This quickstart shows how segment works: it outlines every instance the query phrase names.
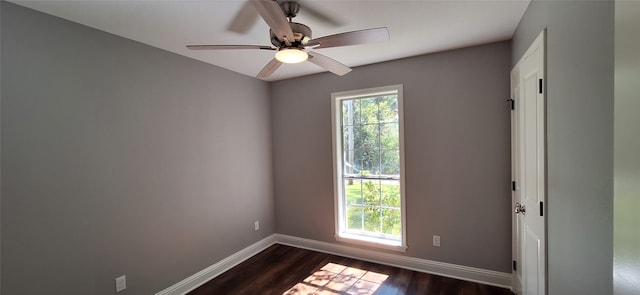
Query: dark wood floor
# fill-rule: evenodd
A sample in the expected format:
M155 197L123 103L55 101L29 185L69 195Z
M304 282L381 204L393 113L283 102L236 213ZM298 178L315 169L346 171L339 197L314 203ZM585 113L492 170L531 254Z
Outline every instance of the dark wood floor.
M513 295L506 289L423 273L312 251L276 244L240 264L189 293L190 295L253 294L370 294L382 295L395 294L462 295Z

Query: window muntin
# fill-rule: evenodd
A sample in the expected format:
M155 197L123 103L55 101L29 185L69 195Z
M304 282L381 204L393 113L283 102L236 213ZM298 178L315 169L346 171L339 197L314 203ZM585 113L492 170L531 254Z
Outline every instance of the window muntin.
M387 245L405 247L404 220L403 212L404 208L402 169L402 85L333 94L334 112L334 147L336 182L337 226L337 238L347 238Z

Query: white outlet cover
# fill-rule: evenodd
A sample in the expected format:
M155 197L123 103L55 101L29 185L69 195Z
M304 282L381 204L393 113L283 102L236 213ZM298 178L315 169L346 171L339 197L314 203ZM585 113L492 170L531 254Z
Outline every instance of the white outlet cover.
M440 236L438 236L434 235L433 238L433 246L438 247L440 247Z
M125 289L126 289L126 277L124 274L123 276L117 277L115 280L116 288L116 292L119 292Z
M254 228L257 232L259 230L260 226L259 221L255 221L254 224Z

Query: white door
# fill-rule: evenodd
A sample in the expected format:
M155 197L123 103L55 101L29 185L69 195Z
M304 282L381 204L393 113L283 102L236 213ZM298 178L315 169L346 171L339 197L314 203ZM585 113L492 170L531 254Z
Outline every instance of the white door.
M517 295L546 295L546 217L545 152L545 115L544 36L544 30L533 43L511 72L511 88L513 108L512 115L512 148L513 206L513 288Z

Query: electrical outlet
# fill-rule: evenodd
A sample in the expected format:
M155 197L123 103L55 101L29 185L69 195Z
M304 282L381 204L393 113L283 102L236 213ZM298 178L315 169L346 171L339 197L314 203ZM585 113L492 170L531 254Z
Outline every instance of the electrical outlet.
M254 223L254 227L255 231L258 231L260 229L260 225L259 221L255 221Z
M119 292L125 289L126 289L126 276L124 275L119 277L118 276L115 280L116 290L116 292Z
M440 247L440 236L434 235L433 238L433 246L436 247Z

